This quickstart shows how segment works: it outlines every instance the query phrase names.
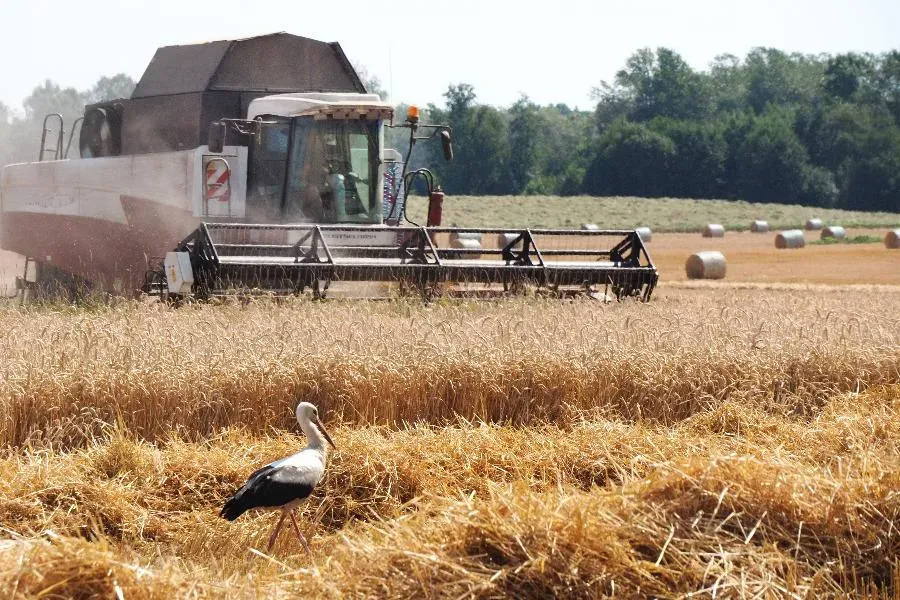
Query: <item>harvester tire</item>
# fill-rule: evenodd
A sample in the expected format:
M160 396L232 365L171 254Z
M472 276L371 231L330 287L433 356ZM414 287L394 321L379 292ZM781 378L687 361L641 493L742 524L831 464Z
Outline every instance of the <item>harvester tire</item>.
M63 270L51 264L39 263L37 280L30 288L30 300L41 302L51 302L58 301L79 303L84 302L96 296L98 289L93 282Z
M314 300L325 300L330 283L330 280L319 280L317 279L313 281L311 288Z

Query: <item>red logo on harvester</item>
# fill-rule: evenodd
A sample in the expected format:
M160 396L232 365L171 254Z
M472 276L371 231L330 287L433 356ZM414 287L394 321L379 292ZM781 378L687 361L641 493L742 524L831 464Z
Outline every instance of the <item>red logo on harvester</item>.
M207 200L215 200L227 203L230 199L230 170L226 161L221 160L210 160L206 166L206 196Z

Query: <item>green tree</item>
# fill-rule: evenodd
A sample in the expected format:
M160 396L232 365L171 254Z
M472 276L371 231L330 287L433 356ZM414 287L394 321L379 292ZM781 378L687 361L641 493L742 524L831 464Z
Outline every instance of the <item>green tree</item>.
M896 124L900 126L900 50L893 50L879 57L873 85L874 92L880 103L884 104L893 116Z
M805 190L806 172L809 165L807 152L793 130L789 115L777 112L770 112L754 119L745 137L738 142L736 184L738 194L746 200L764 202L798 203Z
M848 209L872 211L874 210L900 212L900 127L882 122L880 126L876 126L867 130L860 141L858 153L849 160L841 192L843 206Z
M723 180L728 149L721 124L716 122L675 120L667 118L657 118L649 124L654 130L671 139L675 147L675 151L669 159L666 175L666 194L680 197L713 198L721 197L723 190Z
M536 170L539 158L539 148L543 126L543 116L537 105L530 101L527 96L523 96L509 109L508 142L508 152L506 193L517 194L524 192L531 182L537 175Z
M105 101L129 98L134 90L136 83L131 77L122 73L109 77L101 77L90 90L83 94L82 100L84 104L92 104Z
M699 119L709 115L711 107L710 96L706 79L692 70L679 54L667 48L658 48L655 53L647 47L633 54L626 62L626 67L616 74L615 87L606 87L594 91L607 106L630 106L629 116L634 121L646 121L658 116L666 116L677 119Z
M873 77L874 65L869 57L853 53L846 53L828 59L824 74L823 85L824 90L833 97L846 101L850 100L862 86L865 79Z
M710 67L707 77L709 91L714 112L719 113L742 111L747 109L748 79L747 69L743 66L739 58L730 54L716 56Z
M538 135L537 163L534 169L534 175L530 180L525 192L529 194L558 194L569 195L579 193L586 166L587 149L591 139L592 116L590 112L574 110L563 103L540 108L540 131Z
M676 151L675 145L671 139L644 124L620 120L614 123L600 136L593 154L593 159L586 171L582 189L589 194L633 195L649 197L665 195L668 185L668 172Z
M63 116L64 148L69 145L77 149L78 137L78 130L72 131L77 119L83 115L85 104L130 96L135 84L131 78L123 74L118 74L111 77L101 77L90 90L80 92L72 87L65 88L50 80L46 80L40 85L34 88L31 94L23 100L24 117L11 117L5 106L5 112L0 112L0 140L4 143L0 153L0 164L4 164L37 160L45 117L50 114L57 113ZM49 140L55 140L58 133L58 121L52 118L47 121L48 133L48 147L53 148L55 144Z
M471 84L450 85L444 95L447 101L445 110L435 113L443 120L451 125L453 132L454 160L433 165L443 185L451 194L494 194L509 193L505 184L508 180L507 171L509 151L506 115L496 108L475 104L476 95Z
M70 121L82 115L84 106L84 98L74 87L64 88L48 79L41 85L35 88L32 92L23 102L26 120L42 121L46 115L53 113L60 113L66 121Z
M451 121L463 121L466 114L474 105L477 97L475 93L474 88L471 84L463 83L449 86L447 91L444 94L448 115Z
M512 193L508 187L506 173L509 156L507 125L503 114L495 108L483 105L475 107L472 111L472 117L466 131L466 136L461 151L469 151L472 159L467 161L469 169L467 173L463 173L466 183L458 182L458 187L470 194L507 194Z
M819 58L798 54L788 54L772 48L755 48L746 56L745 63L748 80L748 103L757 114L762 114L770 105L809 104L818 93L825 69L824 62Z
M813 163L834 172L839 172L850 158L859 152L862 138L872 126L872 109L848 102L838 101L801 111L798 117L797 129Z

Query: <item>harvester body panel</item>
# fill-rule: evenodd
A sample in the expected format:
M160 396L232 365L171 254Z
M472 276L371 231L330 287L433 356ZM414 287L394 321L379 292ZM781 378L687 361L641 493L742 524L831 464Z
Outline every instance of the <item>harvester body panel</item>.
M229 146L223 154L212 155L202 146L194 150L90 159L52 161L11 165L3 169L0 190L2 197L2 217L0 221L0 247L79 276L115 291L137 289L143 284L150 259L163 256L203 221L230 215L234 218L242 218L245 212L247 148ZM206 200L203 194L208 162L213 158L227 160L231 173L227 202Z

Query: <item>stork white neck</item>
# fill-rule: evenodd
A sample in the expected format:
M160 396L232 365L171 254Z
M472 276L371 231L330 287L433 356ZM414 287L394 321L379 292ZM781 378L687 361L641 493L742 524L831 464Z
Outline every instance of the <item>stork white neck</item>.
M333 442L319 420L318 412L315 406L307 402L302 402L297 406L296 413L297 421L308 440L308 444L307 449L318 451L325 455L327 451L326 444L334 446Z
M325 437L315 423L309 420L304 420L299 423L301 428L308 440L307 448L319 451L324 455L328 453L328 443Z

